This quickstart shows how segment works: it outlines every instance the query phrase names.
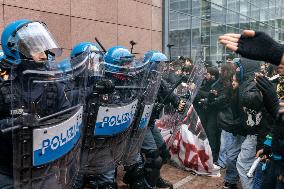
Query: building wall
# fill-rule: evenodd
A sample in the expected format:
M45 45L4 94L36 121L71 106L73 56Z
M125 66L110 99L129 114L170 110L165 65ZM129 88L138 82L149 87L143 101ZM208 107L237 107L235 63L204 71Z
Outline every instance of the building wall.
M49 29L55 36L61 46L64 50L64 57L68 56L71 49L76 43L83 41L95 41L94 38L97 37L106 48L116 45L123 45L130 48L129 40L133 40L138 43L134 48L134 52L142 54L146 51L152 49L162 49L162 0L0 0L0 32L1 34L4 26L12 21L19 19L29 19L42 21L46 23Z
M169 26L168 30L169 35L168 37L169 43L175 45L172 49L173 58L181 55L188 56L193 58L197 55L199 51L203 52L205 59L214 63L217 61L224 61L226 55L232 52L230 52L218 43L218 36L230 32L239 33L246 29L251 29L266 32L277 41L284 44L284 0L166 0L170 6L167 11L169 15L168 20Z

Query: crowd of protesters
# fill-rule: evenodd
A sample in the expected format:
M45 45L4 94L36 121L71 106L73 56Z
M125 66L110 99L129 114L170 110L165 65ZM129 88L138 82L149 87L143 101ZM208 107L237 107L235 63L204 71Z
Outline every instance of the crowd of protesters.
M239 180L243 189L274 188L284 188L284 148L283 109L280 109L284 104L280 101L284 99L284 58L283 60L284 47L276 42L266 34L262 32L257 32L250 30L245 30L243 34L226 34L219 37L219 42L236 53L228 56L225 63L221 64L220 69L209 64L207 67L207 72L201 88L195 100L194 105L197 111L207 135L212 151L214 163L225 169L224 183L223 188L237 188ZM247 175L254 162L259 156L262 160L257 166L253 175Z
M195 109L200 119L206 133L211 148L214 164L225 170L224 183L223 188L234 189L241 185L243 189L263 189L284 188L284 119L283 115L284 97L284 46L276 42L268 35L262 32L257 32L250 30L245 30L243 34L225 34L219 37L219 42L234 52L227 57L225 62L217 66L208 61L206 65L207 72L204 77L202 85L193 103ZM182 76L185 76L192 72L193 67L192 60L188 58L180 57L177 60L170 63L167 68L169 70L168 75L164 78L170 87L182 80ZM251 172L251 169L257 160L261 160L257 165L255 170Z

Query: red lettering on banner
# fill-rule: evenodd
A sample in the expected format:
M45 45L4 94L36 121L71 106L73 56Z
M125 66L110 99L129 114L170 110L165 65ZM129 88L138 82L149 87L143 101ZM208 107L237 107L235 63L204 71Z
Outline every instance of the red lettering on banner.
M207 161L209 160L209 156L210 155L206 154L205 150L198 150L198 155L201 162L205 170L208 172L209 169Z
M185 147L185 158L183 163L186 167L196 170L198 170L198 154L193 155L192 159L190 161L189 157L191 153L191 152L196 153L197 151L196 147L192 144L190 144L183 142L183 146Z
M177 138L176 136L177 141L178 139L178 143L175 148L174 146L176 145L172 145L171 150L172 154L176 154L181 162L183 162L183 165L191 169L198 170L198 163L200 159L200 161L205 171L206 169L207 173L209 169L207 161L209 160L209 156L210 155L206 154L205 150L198 150L194 144L191 144L184 142L181 144L181 140L179 137L179 133ZM180 149L180 145L181 145L185 148L185 155L184 159L181 157L179 153ZM192 157L190 160L190 156L192 153Z

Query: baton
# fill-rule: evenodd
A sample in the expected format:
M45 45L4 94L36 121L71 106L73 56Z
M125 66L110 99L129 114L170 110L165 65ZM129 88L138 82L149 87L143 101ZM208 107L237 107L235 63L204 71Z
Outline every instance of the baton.
M98 39L98 38L95 37L95 40L105 53L106 52L107 52L103 45L101 43Z
M12 130L16 130L22 127L21 126L21 125L17 125L17 126L10 127L3 129L0 130L2 134L4 134L14 131Z

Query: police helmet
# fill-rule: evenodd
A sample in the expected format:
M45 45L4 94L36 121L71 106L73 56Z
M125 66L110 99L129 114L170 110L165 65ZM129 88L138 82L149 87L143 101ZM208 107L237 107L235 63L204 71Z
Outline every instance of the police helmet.
M116 46L109 48L104 57L104 60L106 64L106 71L113 72L119 72L120 68L125 68L128 66L132 66L131 63L133 62L134 58L134 57L127 48L126 48L122 46Z
M2 47L4 54L4 59L9 63L16 65L21 63L20 59L34 59L34 57L41 53L46 53L47 57L51 54L52 56L61 55L62 50L59 46L56 41L48 30L45 24L41 22L34 21L28 20L16 20L5 27L2 33L1 39Z
M70 55L71 58L74 58L78 56L84 52L89 48L90 51L93 52L100 52L99 48L98 47L95 43L89 42L81 42L77 44L73 47L71 52Z

